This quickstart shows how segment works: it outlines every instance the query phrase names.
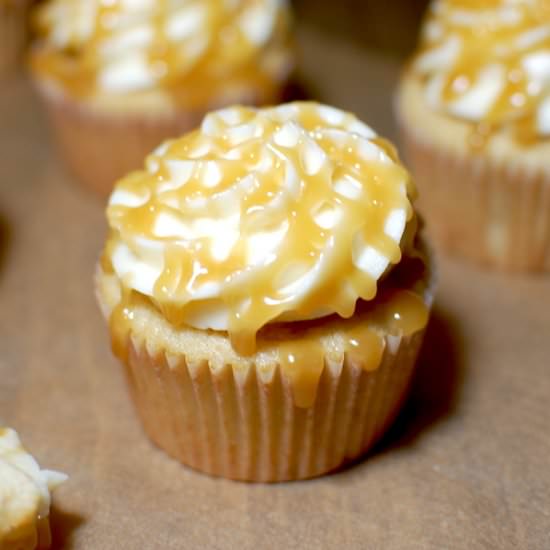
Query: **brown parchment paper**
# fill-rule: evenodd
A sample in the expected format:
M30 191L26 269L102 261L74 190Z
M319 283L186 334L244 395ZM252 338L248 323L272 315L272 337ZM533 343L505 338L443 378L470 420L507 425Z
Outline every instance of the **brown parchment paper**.
M250 485L209 478L181 466L153 447L144 436L129 399L121 370L111 355L106 330L92 295L93 268L105 234L102 203L69 180L55 158L42 115L27 84L21 78L0 87L0 420L15 428L43 466L67 471L71 478L55 495L52 517L54 549L244 549L276 548L431 549L550 549L550 276L525 277L494 274L446 258L440 261L440 291L411 398L393 429L370 457L344 471L317 480L272 486ZM354 111L384 134L395 138L391 113L392 89L398 74L395 64L305 30L300 33L301 72L320 99Z

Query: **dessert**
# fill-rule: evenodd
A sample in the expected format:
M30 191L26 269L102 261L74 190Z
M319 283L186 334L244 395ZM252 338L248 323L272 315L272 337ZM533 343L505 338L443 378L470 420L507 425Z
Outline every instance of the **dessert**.
M550 4L543 0L440 0L433 2L425 23L419 49L403 77L398 100L398 115L405 142L405 150L420 191L419 205L436 240L448 251L503 270L544 271L550 267L550 85Z
M125 366L131 392L147 433L153 441L183 463L210 474L249 481L280 481L318 476L360 456L377 441L396 414L406 394L428 317L433 293L433 270L419 235L413 204L415 188L392 146L354 116L331 107L307 102L262 109L231 107L208 114L199 129L160 146L147 158L145 170L133 172L117 183L106 208L110 232L95 278L98 300L109 325L115 354Z
M27 16L30 3L30 0L0 0L0 75L5 75L11 72L20 62L27 39Z
M46 104L63 156L75 175L101 193L108 195L116 178L140 166L145 155L165 139L195 127L209 109L233 103L260 104L278 102L292 66L289 41L289 16L286 0L236 0L231 2L174 0L49 0L36 14L36 26L39 37L32 51L31 66L38 89Z
M14 430L0 427L0 549L5 550L25 550L44 549L49 547L51 541L48 517L50 509L51 492L67 479L66 475L48 470L41 470L34 458L25 451L17 434Z

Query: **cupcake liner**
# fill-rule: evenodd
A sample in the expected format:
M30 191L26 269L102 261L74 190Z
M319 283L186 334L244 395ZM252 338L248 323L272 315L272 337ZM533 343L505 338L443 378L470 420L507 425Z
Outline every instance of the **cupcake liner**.
M326 358L313 406L307 409L295 406L291 384L278 366L268 374L253 366L243 371L228 365L214 369L206 361L190 365L184 357L176 358L148 349L145 343L128 337L128 359L125 366L131 393L146 432L152 440L172 457L193 468L212 475L238 480L270 482L311 478L333 470L365 453L380 437L395 417L406 395L423 335L423 330L408 338L388 336L382 364L376 371L368 372L344 359L343 363L335 363Z
M18 66L23 54L27 39L27 16L29 4L28 0L9 0L0 2L0 76L5 75L11 72Z
M136 114L122 115L101 112L80 104L68 97L51 91L42 86L37 87L44 102L58 148L60 156L70 171L79 181L102 197L107 197L116 181L129 172L143 167L145 157L153 151L163 140L176 136L197 126L202 119L203 113L187 113L179 112L173 116L163 116L155 117L147 115L140 116Z
M441 247L449 252L498 269L510 271L550 271L550 170L536 170L514 163L498 162L481 156L465 155L443 150L420 139L406 127L402 127L406 155L419 191L418 207L425 217L431 234Z
M106 112L92 108L56 90L37 82L37 88L45 106L61 158L75 178L104 199L108 196L117 180L132 171L143 167L145 158L159 145L167 139L177 137L199 126L207 110L187 111L180 110L158 115L149 112L125 114ZM243 93L240 100L244 104L258 104L276 99L277 95L261 97L256 93Z

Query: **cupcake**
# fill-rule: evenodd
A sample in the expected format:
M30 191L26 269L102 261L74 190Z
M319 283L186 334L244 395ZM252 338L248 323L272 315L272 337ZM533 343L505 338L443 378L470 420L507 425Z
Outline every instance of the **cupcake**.
M414 188L393 147L352 115L327 106L304 102L263 109L231 107L206 115L199 129L160 146L147 158L145 168L118 181L106 208L110 232L96 275L97 298L109 325L114 352L125 367L132 396L147 434L158 446L183 463L208 474L240 480L271 482L316 477L361 456L379 439L394 418L405 397L429 315L434 279L413 206Z
M5 75L11 72L16 68L20 61L26 44L27 36L27 16L30 0L0 0L0 76Z
M4 550L24 550L45 549L49 547L51 541L49 524L48 520L51 497L50 492L67 479L64 474L46 470L41 470L34 458L24 450L17 434L14 430L0 427L0 547Z
M38 90L43 98L63 156L68 166L77 178L105 196L111 191L115 180L131 170L139 168L145 155L165 140L197 126L208 110L233 103L260 104L279 102L291 68L288 8L285 0L236 0L231 2L172 0L48 0L35 17L38 38L31 53L31 67Z
M544 0L441 0L433 3L426 19L419 49L404 74L398 96L398 117L404 138L405 152L420 191L419 209L424 215L434 237L445 250L501 270L542 271L550 269L550 6Z

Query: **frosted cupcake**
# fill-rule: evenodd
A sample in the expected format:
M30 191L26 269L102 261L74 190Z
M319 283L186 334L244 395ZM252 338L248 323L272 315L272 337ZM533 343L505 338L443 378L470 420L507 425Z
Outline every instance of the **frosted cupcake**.
M12 72L18 65L22 58L23 52L26 45L28 27L27 20L28 10L32 0L0 0L0 76L6 75Z
M429 314L433 291L430 266L417 232L413 185L391 146L351 114L313 103L295 103L267 109L232 107L209 114L197 130L159 147L147 160L145 169L118 181L107 208L110 233L96 277L98 300L109 323L114 352L126 367L131 392L145 428L152 440L183 463L213 475L251 481L282 481L318 476L362 455L376 442L395 416L405 396Z
M398 113L412 170L420 190L420 209L424 212L435 238L449 251L501 269L542 271L550 268L550 7L544 0L441 0L433 3L426 20L419 50L404 76L399 94Z
M51 492L68 478L63 474L47 470L41 470L34 458L24 450L16 432L10 429L0 428L0 549L5 550L29 550L49 548L51 540L48 517L50 508Z
M145 155L165 139L197 126L204 115L210 109L232 103L253 104L273 103L279 100L291 67L288 27L288 12L285 0L237 0L232 2L171 0L49 0L36 16L39 39L33 50L31 64L35 79L46 104L66 162L78 178L103 194L110 192L115 179L140 166Z

